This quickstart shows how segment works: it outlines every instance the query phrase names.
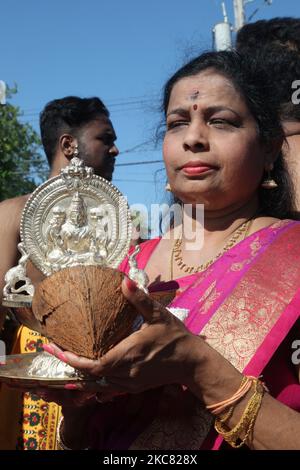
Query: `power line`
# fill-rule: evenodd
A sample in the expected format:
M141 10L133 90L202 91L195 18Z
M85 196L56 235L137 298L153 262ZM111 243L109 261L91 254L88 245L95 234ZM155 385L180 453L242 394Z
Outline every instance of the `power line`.
M128 153L132 154L137 153L137 154L141 153L156 152L161 152L161 149L142 149L140 150L129 151L131 152L127 151L129 150L121 151L118 155L118 159L124 155L122 154L126 154Z
M105 104L106 102L108 106L114 103L115 102L121 102L125 100L130 101L140 101L144 99L150 100L151 99L159 99L159 94L155 94L151 95L144 95L132 97L118 98L117 98L110 100L105 100Z
M151 140L146 141L136 145L130 148L120 152L119 155L128 153L133 152L134 152L138 149L144 146L145 145L152 143L153 143L153 142L152 138Z
M141 106L133 106L135 107L128 108L112 109L110 114L113 118L113 119L117 116L123 115L125 113L129 113L141 111L145 111L143 107ZM35 113L37 114L26 115L28 114L22 114L17 117L24 123L38 123L39 121L39 113ZM148 111L151 112L151 110Z
M151 160L151 161L133 162L124 163L116 164L115 167L127 166L144 165L160 163L163 163L163 160ZM38 173L40 170L34 168L30 170L30 173ZM14 171L9 173L19 174L23 174L22 172Z
M149 161L137 162L133 162L117 164L116 163L115 167L128 166L139 165L152 164L159 163L163 163L163 160L155 160L153 161Z
M125 111L124 107L128 106L135 110L140 108L136 108L137 105L144 105L149 103L157 102L159 99L159 95L155 95L151 96L144 95L139 97L123 98L124 102L122 99L116 99L112 101L108 101L105 103L108 108L115 108L120 107L120 110L114 110L114 112L119 111ZM35 108L30 108L32 109L23 110L23 113L21 117L31 117L39 115L39 110Z
M135 105L133 104L127 107L122 108L121 106L118 110L118 108L112 108L112 106L109 106L109 110L112 112L110 113L115 115L127 112L139 111L148 103L144 102L144 103L140 103L140 105ZM39 120L39 114L38 112L36 113L23 113L18 116L20 118L26 119L27 118L32 118L37 121Z

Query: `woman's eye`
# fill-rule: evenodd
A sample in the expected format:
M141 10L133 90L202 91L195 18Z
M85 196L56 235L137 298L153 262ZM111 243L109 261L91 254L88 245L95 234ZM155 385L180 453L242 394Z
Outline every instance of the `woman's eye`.
M217 127L223 127L230 126L237 127L237 125L233 122L227 119L221 118L213 118L215 119L210 119L209 124L211 124Z
M169 123L167 123L167 130L169 130L173 129L177 127L183 126L188 124L188 121L184 121L180 120L181 121L173 121Z

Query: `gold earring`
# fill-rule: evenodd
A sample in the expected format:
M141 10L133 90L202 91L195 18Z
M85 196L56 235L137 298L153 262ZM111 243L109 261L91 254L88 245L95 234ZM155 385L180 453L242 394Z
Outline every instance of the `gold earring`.
M261 186L262 188L267 189L274 189L278 187L278 185L275 180L271 177L271 172L273 169L274 165L272 163L267 170L267 177L262 181Z
M173 192L172 191L170 184L171 183L167 183L165 187L165 190L169 192Z

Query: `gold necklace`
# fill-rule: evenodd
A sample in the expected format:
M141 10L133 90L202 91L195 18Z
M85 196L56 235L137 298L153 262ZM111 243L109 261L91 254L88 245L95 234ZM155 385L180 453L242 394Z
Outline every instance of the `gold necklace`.
M190 274L204 271L210 266L227 251L235 245L239 238L243 235L243 239L245 239L249 231L253 219L249 219L234 231L232 235L228 241L223 247L221 251L214 257L208 261L198 266L190 266L186 265L183 261L182 252L182 237L176 240L175 240L173 248L171 253L170 264L170 279L173 279L173 263L175 258L177 266L183 271Z

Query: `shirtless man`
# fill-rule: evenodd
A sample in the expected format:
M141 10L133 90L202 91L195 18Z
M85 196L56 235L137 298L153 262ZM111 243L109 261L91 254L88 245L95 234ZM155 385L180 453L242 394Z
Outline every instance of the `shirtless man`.
M100 99L96 98L89 98L83 99L76 97L67 97L62 99L54 100L47 104L40 116L40 125L42 141L50 168L50 177L58 175L61 169L67 166L73 155L76 145L78 146L79 155L87 165L93 167L96 174L111 181L114 168L115 157L119 154L115 145L116 135L109 117L109 112ZM4 285L4 277L9 268L16 265L19 257L17 246L20 240L19 235L19 230L21 214L29 195L13 198L0 203L0 247L1 251L0 264L0 300L2 300L2 292ZM41 279L41 274L30 264L27 271L34 284ZM0 331L5 317L5 310L0 304Z
M79 155L87 165L93 167L96 174L105 178L110 181L113 173L115 158L118 154L118 150L115 144L116 135L109 117L109 112L99 98L82 99L77 97L66 97L47 104L40 117L40 124L42 141L50 167L50 177L58 175L61 169L67 166L77 146ZM9 389L0 383L0 450L52 450L56 449L56 430L60 414L60 409L55 403L49 404L29 393L23 394L19 391ZM0 247L1 251L0 262L0 332L4 322L6 311L1 305L5 274L11 267L16 265L20 254L17 249L20 238L19 230L21 214L29 195L25 195L4 201L0 205ZM41 350L41 344L46 340L40 334L23 326L18 329L12 353L34 352ZM34 285L44 277L30 262L27 267L27 272ZM61 223L65 222L62 217Z

